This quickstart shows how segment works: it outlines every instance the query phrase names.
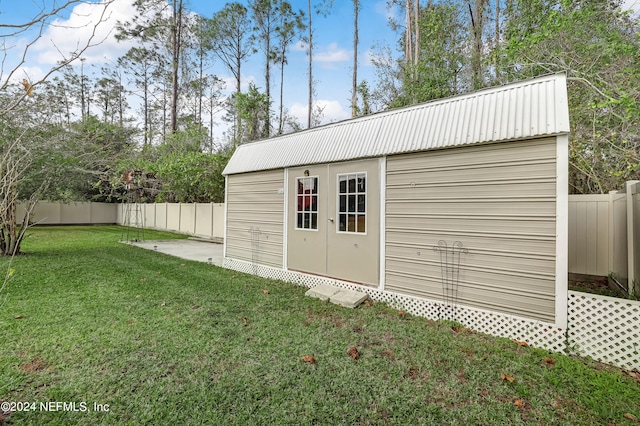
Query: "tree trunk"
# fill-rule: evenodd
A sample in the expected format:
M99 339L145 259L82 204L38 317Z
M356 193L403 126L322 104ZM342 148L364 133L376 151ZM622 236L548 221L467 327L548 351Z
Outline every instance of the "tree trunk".
M484 27L485 13L485 4L486 0L474 0L474 8L472 11L471 4L468 4L470 13L471 23L472 49L471 67L472 69L472 82L473 90L477 90L483 87L482 64L482 60L483 46L482 39Z
M412 33L412 21L411 17L412 9L412 0L406 0L405 9L406 14L405 35L405 60L407 64L413 64L413 50L412 46L413 42Z
M270 105L271 98L270 87L270 82L271 46L271 34L269 30L266 35L266 56L265 79L265 93L268 105ZM270 134L270 115L269 108L267 108L263 131L262 138L268 138ZM271 29L271 15L269 14L268 20L269 20L267 28Z
M494 47L494 69L496 84L501 84L501 75L499 67L499 63L500 35L500 11L501 13L500 4L500 0L495 0L495 24Z
M34 191L25 208L25 215L20 226L17 222L17 206L18 184L23 177L24 170L32 163L28 152L20 149L20 145L18 140L9 141L4 148L0 162L0 171L4 177L0 183L0 255L5 256L13 256L20 253L21 244L26 230L28 226L30 217L36 202L38 191Z
M357 117L357 66L358 62L357 61L358 55L357 51L358 45L358 22L359 0L353 0L354 8L354 35L353 44L354 48L353 63L352 93L352 103L351 107L352 111L352 117Z
M312 62L313 42L312 38L313 34L312 27L312 17L311 0L307 0L308 12L308 28L309 32L308 49L309 60L308 65L308 74L309 78L308 83L308 105L307 124L307 128L311 128L312 113L313 103L313 81Z
M285 56L285 47L283 46L281 53L281 60L280 67L281 65L280 74L280 89L279 98L280 96L279 105L279 124L278 133L280 136L283 132L284 123L283 122L283 92L284 80Z
M182 16L183 10L183 0L173 0L173 20L171 29L172 41L172 93L170 119L170 129L172 133L176 132L178 127L177 124L179 89L178 85L179 81L179 67L181 48Z
M415 34L414 45L414 53L413 57L414 61L414 65L418 66L419 60L419 33L420 35L419 26L419 18L420 4L419 0L416 0L414 8L414 29Z

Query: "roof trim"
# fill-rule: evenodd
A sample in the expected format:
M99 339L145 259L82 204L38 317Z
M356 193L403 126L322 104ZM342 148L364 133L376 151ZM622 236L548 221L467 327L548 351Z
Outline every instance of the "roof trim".
M569 119L566 74L559 73L411 106L386 111L313 128L238 146L222 174L226 175L312 164L334 162L475 144L525 139L569 133Z

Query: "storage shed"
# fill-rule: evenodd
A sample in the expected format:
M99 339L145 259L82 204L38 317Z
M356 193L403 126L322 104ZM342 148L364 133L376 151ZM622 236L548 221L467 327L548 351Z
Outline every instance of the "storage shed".
M565 328L567 309L568 110L565 74L557 74L348 120L240 146L226 166L225 267L312 285L327 281L347 283L378 294L387 293L443 304L451 304Z

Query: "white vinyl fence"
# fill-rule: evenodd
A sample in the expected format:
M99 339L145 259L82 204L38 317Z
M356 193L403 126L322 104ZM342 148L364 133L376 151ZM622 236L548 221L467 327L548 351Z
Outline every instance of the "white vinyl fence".
M631 292L638 292L640 284L640 181L631 181L626 183L624 190L602 195L569 195L569 262L568 269L570 273L605 276L613 273L620 282L627 283Z
M67 203L40 201L36 205L31 217L31 222L40 225L72 225L95 224L117 224L117 219L118 205L110 203L76 202ZM25 204L19 203L17 207L17 217L21 222L25 213Z
M152 204L122 204L117 207L117 223L133 226L159 230L172 231L214 240L222 240L224 236L224 203L154 203Z

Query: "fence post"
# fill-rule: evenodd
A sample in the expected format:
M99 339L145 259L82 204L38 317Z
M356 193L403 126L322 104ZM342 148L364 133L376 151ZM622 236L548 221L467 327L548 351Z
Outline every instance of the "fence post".
M637 284L635 267L636 265L636 255L635 250L636 248L634 222L634 195L637 191L637 185L640 181L626 181L626 196L627 246L627 268L628 276L627 287L629 295L633 296L635 293L636 282Z
M210 202L210 233L209 238L213 239L214 235L214 222L215 224L214 217L214 203L212 202Z

